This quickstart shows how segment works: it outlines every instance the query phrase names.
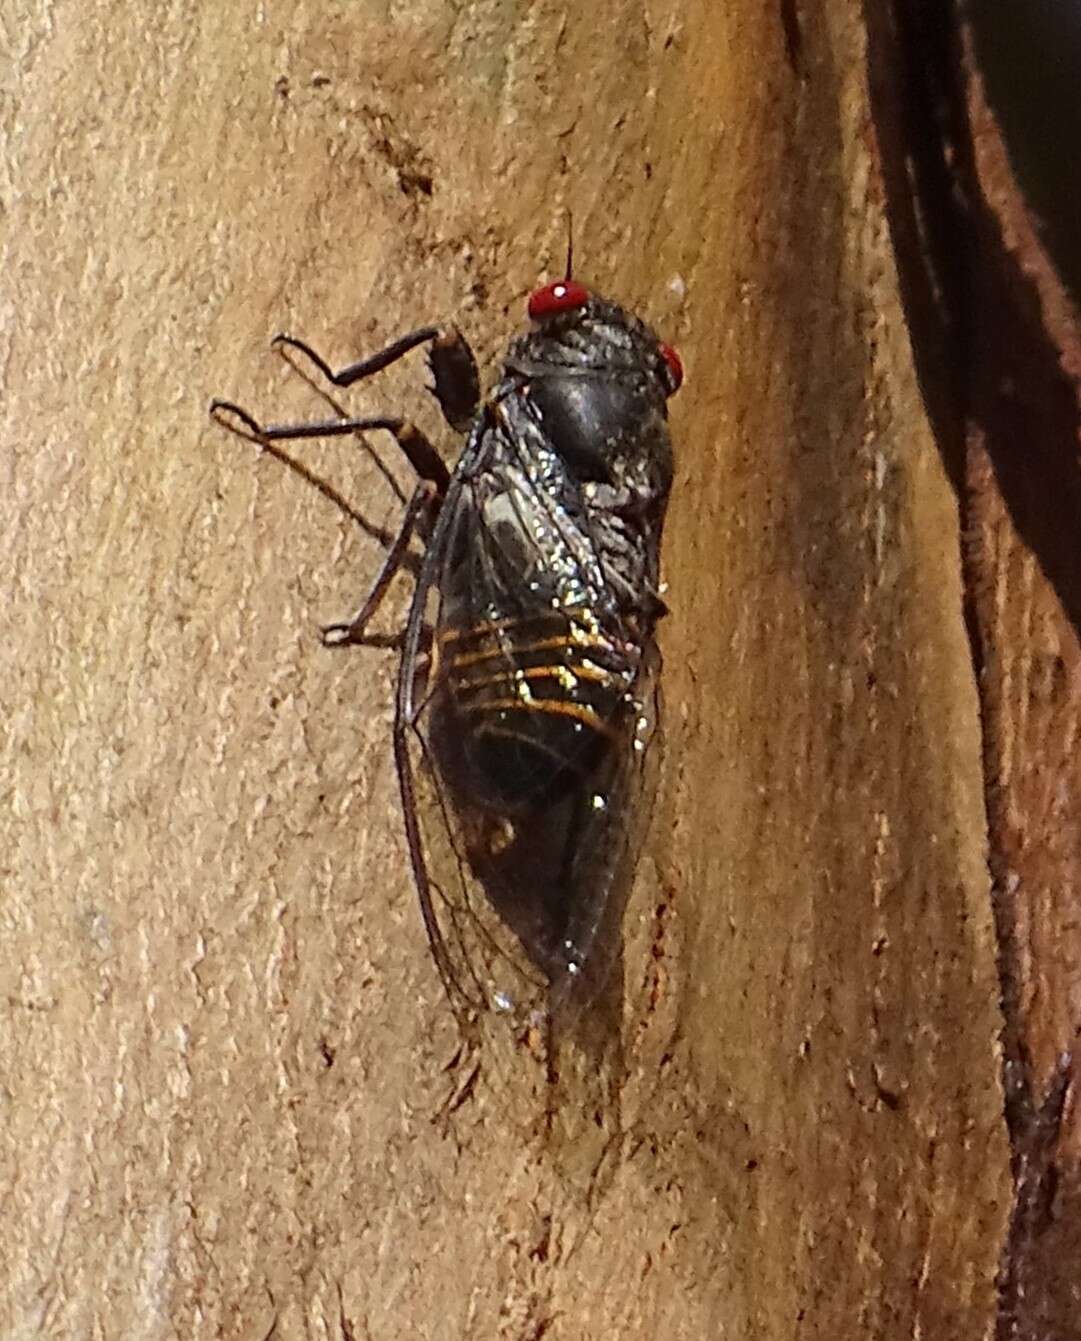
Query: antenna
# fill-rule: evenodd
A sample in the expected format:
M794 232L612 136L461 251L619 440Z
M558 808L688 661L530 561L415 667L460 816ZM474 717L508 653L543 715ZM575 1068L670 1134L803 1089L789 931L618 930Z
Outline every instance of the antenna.
M566 260L565 281L571 281L573 272L573 219L571 210L568 206L566 214L567 228L567 247Z

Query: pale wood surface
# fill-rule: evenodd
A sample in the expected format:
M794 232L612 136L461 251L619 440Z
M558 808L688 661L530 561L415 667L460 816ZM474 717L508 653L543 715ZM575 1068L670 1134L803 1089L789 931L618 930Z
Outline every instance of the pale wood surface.
M3 162L4 587L4 880L0 1063L0 1335L18 1337L265 1337L365 1337L977 1337L987 1334L1008 1199L976 697L961 614L956 507L923 415L897 290L867 95L860 6L847 0L814 17L757 3L443 4L52 6L8 23L15 59L0 109ZM457 317L490 363L521 318L524 293L561 265L564 208L574 207L579 273L647 315L684 353L689 381L673 406L679 468L665 551L672 613L663 630L668 725L662 792L628 926L629 1136L592 1206L505 1117L507 1096L482 1087L445 1122L432 1122L454 1090L455 1031L427 956L406 869L388 742L393 655L324 652L316 627L350 609L378 562L378 548L291 475L206 423L206 400L220 393L283 416L310 414L319 402L265 350L272 332L291 328L343 360L420 321ZM373 464L334 443L309 456L379 526L392 526L397 504ZM418 368L402 367L357 405L403 407L434 426Z

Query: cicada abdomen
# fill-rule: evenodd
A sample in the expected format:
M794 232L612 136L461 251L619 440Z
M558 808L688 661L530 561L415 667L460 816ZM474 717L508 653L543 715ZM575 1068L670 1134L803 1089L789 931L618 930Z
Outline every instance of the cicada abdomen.
M586 611L567 616L551 610L534 615L441 630L439 643L447 684L447 712L463 744L462 786L481 806L509 814L528 814L547 807L571 784L587 780L598 768L607 750L622 745L640 648L622 642Z

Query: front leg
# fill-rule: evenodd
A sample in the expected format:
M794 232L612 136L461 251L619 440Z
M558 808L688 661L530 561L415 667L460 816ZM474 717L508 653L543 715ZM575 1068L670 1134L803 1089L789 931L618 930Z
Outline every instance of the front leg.
M457 328L443 333L434 341L428 353L428 362L434 378L434 385L431 389L447 422L459 433L467 433L477 413L480 399L479 375L475 357L469 344Z

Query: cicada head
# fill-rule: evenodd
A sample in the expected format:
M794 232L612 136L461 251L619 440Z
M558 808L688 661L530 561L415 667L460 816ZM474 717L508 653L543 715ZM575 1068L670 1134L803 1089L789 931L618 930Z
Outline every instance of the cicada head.
M572 364L589 368L610 367L614 370L629 366L652 371L665 397L671 396L681 387L684 376L682 361L674 347L662 341L640 320L615 303L595 294L579 281L564 279L540 287L531 293L527 306L528 316L536 324L526 342L553 346L552 354L558 356L557 346L565 346L564 353Z

